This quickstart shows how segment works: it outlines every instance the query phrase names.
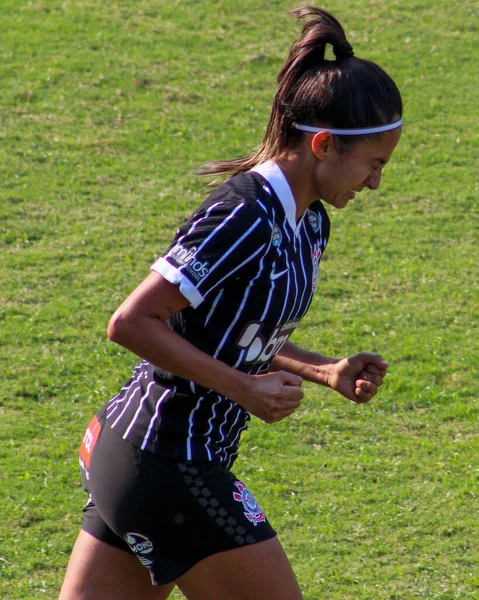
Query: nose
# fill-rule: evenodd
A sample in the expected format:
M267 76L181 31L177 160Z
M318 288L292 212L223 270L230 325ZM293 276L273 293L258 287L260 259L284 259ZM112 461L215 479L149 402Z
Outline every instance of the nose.
M383 174L376 174L371 176L370 176L364 181L364 185L370 189L372 190L376 190L380 187L381 179L381 175Z

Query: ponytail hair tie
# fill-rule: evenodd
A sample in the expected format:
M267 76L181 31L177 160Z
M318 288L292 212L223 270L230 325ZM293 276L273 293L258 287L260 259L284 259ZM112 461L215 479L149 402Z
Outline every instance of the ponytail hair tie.
M354 52L352 47L350 43L346 40L345 40L333 45L333 52L337 60L344 60L350 58L354 56Z

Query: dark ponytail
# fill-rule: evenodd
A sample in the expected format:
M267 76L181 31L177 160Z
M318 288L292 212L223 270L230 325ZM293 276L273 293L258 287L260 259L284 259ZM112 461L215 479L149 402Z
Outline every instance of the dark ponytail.
M299 38L292 44L287 61L278 75L278 85L262 146L251 156L232 160L214 161L201 168L200 173L214 175L243 173L264 161L278 158L287 148L296 146L305 134L294 128L294 123L335 128L357 128L378 126L390 123L402 116L402 102L400 92L392 79L376 63L356 57L341 25L333 15L322 9L314 7L293 9L292 14L299 20L306 20ZM377 138L378 134L366 136L337 136L341 144L351 144L365 138ZM326 44L331 44L336 61L325 60Z

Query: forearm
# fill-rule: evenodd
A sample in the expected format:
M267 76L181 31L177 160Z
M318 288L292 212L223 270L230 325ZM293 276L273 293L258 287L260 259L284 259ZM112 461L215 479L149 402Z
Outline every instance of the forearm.
M184 379L192 381L200 385L213 390L234 400L241 397L247 386L249 376L204 353L173 331L159 318L154 316L137 319L120 314L116 319L112 319L108 331L108 335L110 339L153 364Z
M312 352L302 348L291 342L287 342L273 360L271 366L270 371L283 370L300 376L305 380L326 386L331 388L331 365L337 364L340 360L317 353Z

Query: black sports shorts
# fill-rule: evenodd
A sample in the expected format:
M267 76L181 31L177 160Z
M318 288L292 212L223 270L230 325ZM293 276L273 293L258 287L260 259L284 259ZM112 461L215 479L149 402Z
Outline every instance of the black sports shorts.
M95 416L86 432L80 452L80 462L84 487L89 494L89 500L84 509L83 529L99 540L136 555L142 564L150 570L153 585L165 584L175 580L204 558L213 554L269 539L277 535L266 519L263 511L248 488L220 463L204 463L180 462L155 456L132 445Z

